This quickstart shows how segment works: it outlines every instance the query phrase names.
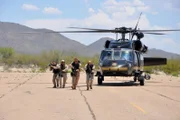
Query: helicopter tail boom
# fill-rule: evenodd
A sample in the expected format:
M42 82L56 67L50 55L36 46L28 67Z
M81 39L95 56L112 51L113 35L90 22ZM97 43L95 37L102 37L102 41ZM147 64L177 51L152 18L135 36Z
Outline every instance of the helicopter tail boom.
M166 65L167 63L167 59L166 58L162 58L150 57L145 57L144 60L144 66L149 66L162 65Z

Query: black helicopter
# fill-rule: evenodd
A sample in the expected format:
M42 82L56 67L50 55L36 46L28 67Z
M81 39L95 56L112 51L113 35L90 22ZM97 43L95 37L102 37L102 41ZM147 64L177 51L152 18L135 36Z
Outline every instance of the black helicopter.
M104 80L104 76L133 76L136 83L137 79L142 87L144 84L145 79L148 80L150 79L150 75L143 70L144 66L164 65L167 64L167 59L165 58L143 57L145 56L142 55L148 51L148 47L141 42L141 40L144 36L144 34L163 35L164 35L164 33L160 33L158 32L176 31L180 31L180 29L166 30L137 30L137 28L142 12L139 17L138 21L134 29L125 27L122 27L109 30L110 29L98 29L90 28L70 27L71 28L82 29L86 29L86 31L62 31L59 33L111 33L115 33L116 35L116 40L108 40L106 41L104 46L104 50L102 50L99 59L99 70L98 70L96 75L98 79L97 80L99 85L101 85ZM130 39L126 39L124 35L129 34ZM118 39L118 34L121 34L121 39ZM137 40L133 40L134 36L136 36Z

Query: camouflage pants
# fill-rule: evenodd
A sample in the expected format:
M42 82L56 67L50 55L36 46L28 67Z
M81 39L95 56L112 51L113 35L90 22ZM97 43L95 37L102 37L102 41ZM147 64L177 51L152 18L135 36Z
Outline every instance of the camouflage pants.
M62 77L61 75L59 79L60 79L60 87L62 87L62 81L63 81L63 88L64 88L66 83L67 77L67 73L62 73ZM62 80L62 79L63 79L63 80Z
M78 83L80 76L80 72L77 72L76 76L72 76L72 88L76 89L76 87Z
M88 90L90 86L91 89L92 87L94 76L94 74L88 73L86 73L86 80L87 88Z
M54 87L58 87L59 85L59 75L54 73L53 76L52 82L53 82Z

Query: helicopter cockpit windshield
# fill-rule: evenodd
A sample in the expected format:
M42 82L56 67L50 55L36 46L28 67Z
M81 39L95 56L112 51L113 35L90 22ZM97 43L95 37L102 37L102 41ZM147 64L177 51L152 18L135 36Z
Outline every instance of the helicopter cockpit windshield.
M131 51L123 50L121 52L120 59L124 59L128 61L132 61L132 52Z
M114 57L113 55L114 60L123 60L132 61L132 55L131 51L125 50L122 50L118 51L114 51Z
M109 51L102 51L100 59L100 61L107 60L123 60L132 61L132 51L128 50L111 50Z

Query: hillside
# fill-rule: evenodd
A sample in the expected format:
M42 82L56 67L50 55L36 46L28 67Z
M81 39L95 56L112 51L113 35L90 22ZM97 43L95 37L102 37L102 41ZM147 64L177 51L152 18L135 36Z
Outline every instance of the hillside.
M113 39L108 37L105 37L101 38L95 42L91 44L88 46L87 47L88 50L92 50L92 53L95 54L100 54L101 50L104 49L105 41L107 40L111 40Z
M46 34L42 32L47 32L51 30L43 29L33 29L28 27L13 23L1 22L0 23L0 46L3 47L10 47L14 48L17 52L24 53L37 54L43 51L56 50L58 50L62 52L64 51L65 52L75 51L80 54L83 55L84 55L86 51L82 51L83 48L84 50L86 46L76 41L70 39L62 35L57 33L54 33ZM33 34L23 34L20 32L33 32ZM39 34L39 32L43 33L44 34Z
M68 38L58 33L51 33L45 34L45 32L48 32L52 30L44 29L37 29L29 28L29 27L14 23L4 22L0 22L0 47L10 47L14 48L17 52L21 53L36 54L40 53L44 51L54 50L58 50L62 52L69 53L73 52L74 53L78 53L79 55L88 56L93 56L97 54L100 54L101 50L104 49L104 44L107 39L109 40L113 39L108 37L104 37L91 44L87 46L80 43L74 40ZM180 58L180 55L163 51L163 50L154 49L150 49L147 54L144 55L147 56L164 57L169 58ZM31 32L34 34L21 34L25 32Z
M157 57L165 57L169 59L175 59L180 58L180 55L179 54L167 52L162 50L153 48L154 49L150 49L147 53L148 56Z

